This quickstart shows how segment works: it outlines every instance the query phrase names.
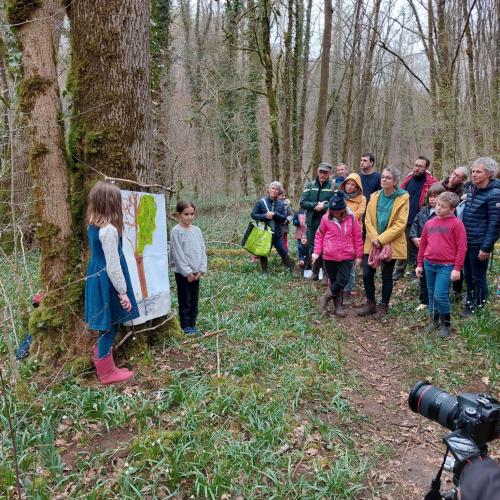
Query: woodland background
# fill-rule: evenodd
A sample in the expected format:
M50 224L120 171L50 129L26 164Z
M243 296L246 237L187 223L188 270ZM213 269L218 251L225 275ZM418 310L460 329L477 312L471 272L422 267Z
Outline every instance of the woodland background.
M298 498L420 497L440 459L440 428L409 414L405 399L414 380L428 378L449 391L494 391L498 386L498 303L467 322L456 320L456 335L446 344L417 334L426 319L415 312L417 292L415 283L398 282L388 323L372 325L352 317L340 325L330 318L317 319L315 289L286 274L272 272L265 282L247 255L237 247L253 201L271 180L280 179L296 201L306 179L312 178L318 161L345 162L356 171L361 152L374 152L379 170L389 163L408 169L418 153L431 157L433 174L439 177L478 156L499 154L500 0L279 0L107 0L0 0L0 375L2 379L0 454L0 494L10 498L88 498L188 497L227 498L269 497ZM200 304L202 328L221 333L193 344L180 337L175 318L157 325L155 330L129 339L116 353L131 362L138 376L123 391L98 387L88 362L92 339L81 320L85 259L85 199L91 184L107 176L124 189L169 193L170 208L178 197L194 197L199 213L197 220L208 242L210 271L203 284ZM17 363L14 351L28 329L34 336L30 357ZM40 308L32 309L31 299L39 289L45 292ZM286 299L277 306L267 299L280 288ZM491 276L499 275L496 259Z
M46 294L43 307L30 317L32 331L41 325L47 349L52 350L52 335L78 328L81 287L85 199L90 185L98 178L106 177L141 183L141 190L171 186L179 197L186 192L196 198L219 192L238 197L261 194L268 180L279 179L297 198L306 179L313 177L318 161L344 162L354 169L362 152L374 152L379 169L390 162L406 168L418 153L431 156L433 175L442 176L455 166L483 154L495 155L499 152L500 9L498 0L473 0L341 1L197 0L112 1L86 0L10 0L3 2L0 46L1 124L0 220L2 245L16 257L20 248L31 243L34 234L40 253L40 279Z

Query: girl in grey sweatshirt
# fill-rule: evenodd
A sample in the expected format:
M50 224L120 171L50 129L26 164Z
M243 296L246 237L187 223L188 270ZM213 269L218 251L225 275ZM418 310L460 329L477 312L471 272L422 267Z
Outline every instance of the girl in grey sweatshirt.
M188 201L179 201L176 207L179 223L171 231L171 254L177 287L179 315L181 327L185 334L190 335L203 336L203 334L196 326L198 312L199 290L199 281L202 275L207 272L207 258L204 240L200 229L192 224L195 217L195 207L193 203Z

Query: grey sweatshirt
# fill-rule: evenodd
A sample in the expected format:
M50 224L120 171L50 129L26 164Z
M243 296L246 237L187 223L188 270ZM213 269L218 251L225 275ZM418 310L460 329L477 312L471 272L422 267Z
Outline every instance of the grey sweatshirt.
M185 277L192 273L202 272L204 275L207 271L207 259L205 245L201 231L198 227L193 225L189 228L185 228L179 224L171 230L171 252L172 260L175 272L180 274Z
M120 259L118 252L119 237L117 229L113 225L109 224L99 229L99 239L102 245L103 250L106 262L106 271L113 286L119 294L127 293L127 288L125 279L121 268Z

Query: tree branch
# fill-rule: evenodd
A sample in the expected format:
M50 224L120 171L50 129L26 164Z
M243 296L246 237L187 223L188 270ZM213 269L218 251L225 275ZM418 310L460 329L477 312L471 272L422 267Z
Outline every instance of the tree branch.
M388 52L397 58L414 78L417 79L429 95L431 95L431 91L430 90L419 76L411 69L403 58L398 54L388 47L387 46L383 41L376 42L380 47Z

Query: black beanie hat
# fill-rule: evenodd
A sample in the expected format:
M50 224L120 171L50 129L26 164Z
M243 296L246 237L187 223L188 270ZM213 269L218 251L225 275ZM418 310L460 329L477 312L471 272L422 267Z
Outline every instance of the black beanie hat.
M335 191L332 197L330 198L329 203L329 209L335 211L340 211L346 208L346 206L345 195L343 191Z

